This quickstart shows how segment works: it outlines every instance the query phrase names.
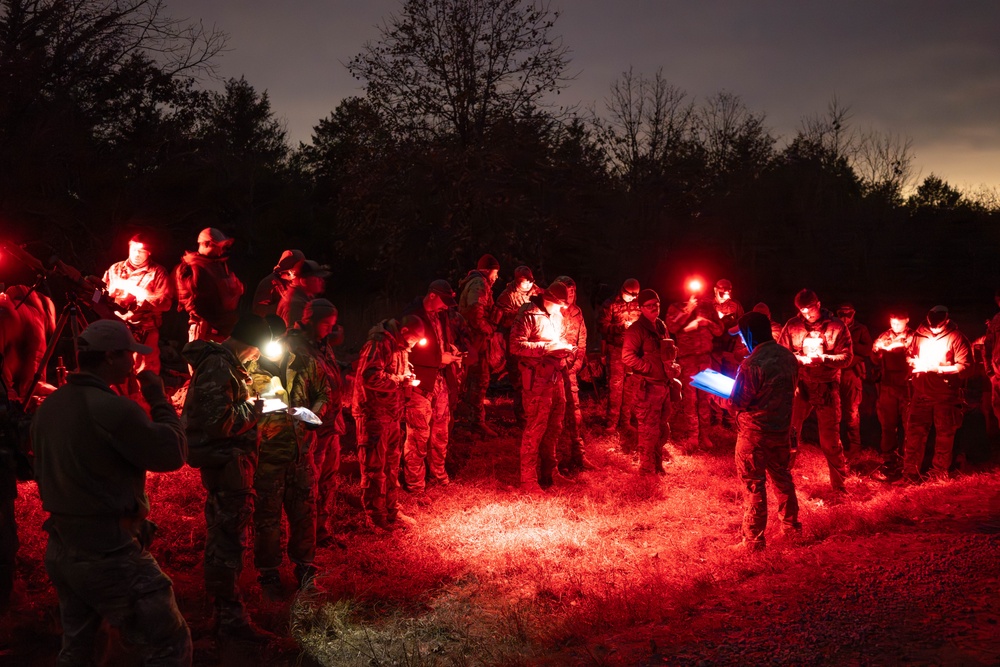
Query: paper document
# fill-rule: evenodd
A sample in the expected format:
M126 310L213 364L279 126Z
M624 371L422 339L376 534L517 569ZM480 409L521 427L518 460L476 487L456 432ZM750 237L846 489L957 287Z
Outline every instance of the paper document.
M722 398L730 398L734 386L735 380L713 370L706 369L691 377L691 385L697 388Z
M295 407L289 412L294 419L310 424L317 425L322 425L322 420L317 415L307 408L301 407Z
M279 398L263 398L264 402L264 406L263 413L266 414L286 410L288 406Z

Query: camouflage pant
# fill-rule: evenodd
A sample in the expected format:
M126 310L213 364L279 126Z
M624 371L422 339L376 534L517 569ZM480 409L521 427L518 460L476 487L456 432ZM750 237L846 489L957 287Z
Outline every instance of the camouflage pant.
M566 401L564 429L569 439L560 438L558 457L560 466L566 467L581 464L584 457L583 422L579 393L578 374L567 371L564 375L564 393Z
M622 358L622 346L609 346L608 369L608 406L606 418L608 426L625 425L630 422L634 410L637 379L631 374L627 374Z
M137 373L146 370L150 370L156 374L160 374L161 366L159 344L159 330L155 327L142 330L136 337L139 342L152 348L149 354L134 353L135 363L134 371Z
M798 506L793 479L789 469L790 453L788 433L771 434L740 430L736 439L735 458L737 471L744 484L744 516L742 524L742 534L746 541L763 545L767 519L766 476L770 476L778 501L778 511L785 527L796 529L800 527L798 520Z
M666 384L644 382L642 388L638 393L636 412L638 423L638 446L640 454L640 472L658 472L662 470L663 455L662 457L663 446L669 438L670 430L669 424L670 410L669 389Z
M403 447L404 475L407 487L410 491L418 493L424 490L426 477L428 470L432 479L442 482L448 482L448 476L445 470L445 462L448 446L450 413L448 387L443 374L438 372L430 395L425 395L418 391L413 391L407 401L405 414L407 431Z
M881 385L877 403L877 413L881 428L881 440L880 447L884 463L894 463L900 461L899 448L899 435L905 424L910 402L908 386L900 387L888 385Z
M401 450L401 427L399 418L387 415L378 418L364 417L358 432L358 459L361 465L361 473L362 505L371 518L376 521L395 520L398 510L398 493Z
M189 629L176 604L171 581L160 569L152 555L135 541L114 551L103 553L80 550L63 542L56 529L50 532L45 558L45 565L58 596L63 637L58 660L59 665L93 665L95 641L103 619L119 630L123 641L141 652L144 665L167 665L190 666L192 658L192 645Z
M220 611L220 623L239 624L246 621L246 613L241 599L237 582L248 540L249 527L252 520L254 505L253 482L257 459L256 452L249 453L238 449L233 449L229 460L221 466L207 466L200 469L202 483L207 492L205 511L206 524L205 575L206 592L212 597Z
M841 371L840 392L842 411L842 434L846 433L846 449L854 455L859 454L861 449L860 430L860 409L862 398L862 378L856 371L845 369Z
M254 482L256 501L253 518L255 531L254 559L257 570L277 569L281 563L282 510L288 520L288 540L287 549L290 560L297 565L311 565L315 558L316 532L316 506L315 475L311 457L303 455L297 461L273 462L262 457L257 467Z
M681 380L683 384L681 400L674 406L670 421L675 443L686 451L690 452L702 447L710 446L707 435L711 422L711 414L710 401L707 394L690 386L691 376L710 367L711 359L709 354L681 356L677 361L681 368Z
M523 389L523 401L526 413L526 422L520 447L520 483L529 485L549 480L556 465L556 448L562 429L566 403L562 374L557 372L549 381L534 381L530 389Z
M515 419L521 425L525 419L525 415L521 392L521 382L518 357L510 352L509 345L509 332L507 336L508 343L506 363L507 376L513 390L513 408Z
M314 460L317 479L316 508L316 537L317 541L330 537L329 520L336 502L336 494L339 484L339 475L341 452L340 434L333 430L320 428L318 435L314 456Z
M490 381L490 372L487 354L487 347L484 342L480 347L476 360L468 365L464 401L467 405L471 414L471 422L476 423L485 423L485 400Z
M839 384L835 382L800 382L795 393L792 415L792 429L800 435L802 425L812 411L816 410L820 446L827 460L831 485L834 490L843 490L848 471L839 431L841 415Z
M932 471L939 474L946 474L951 466L955 435L962 422L962 412L957 402L948 402L932 401L919 397L913 397L907 418L904 451L903 473L913 475L919 473L923 462L931 426L935 428L936 433L933 445Z

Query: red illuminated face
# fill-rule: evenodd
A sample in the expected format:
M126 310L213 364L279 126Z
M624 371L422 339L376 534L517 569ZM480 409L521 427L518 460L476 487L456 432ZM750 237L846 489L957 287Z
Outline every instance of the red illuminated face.
M652 300L644 303L640 306L641 311L643 315L652 321L658 317L660 310L660 302L656 300Z
M204 256L211 257L221 257L225 248L222 244L218 244L212 241L199 241L199 253Z
M569 305L574 305L576 302L576 286L567 286L567 301Z
M315 325L315 330L317 339L321 340L327 337L331 332L335 326L337 321L337 315L334 315L319 321Z
M142 267L147 261L150 254L148 249L143 243L130 242L129 247L129 263L136 267Z
M817 302L799 310L805 320L810 323L814 323L819 319L820 315L821 304Z
M731 296L731 290L726 290L718 288L715 288L715 295L717 303L721 304L725 303L730 300Z
M900 334L904 332L908 324L909 320L908 318L890 318L890 327L893 333Z

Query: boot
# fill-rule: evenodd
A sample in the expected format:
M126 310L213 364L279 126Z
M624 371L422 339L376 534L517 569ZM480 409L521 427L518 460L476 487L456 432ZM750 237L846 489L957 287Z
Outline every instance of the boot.
M272 601L277 601L285 598L285 592L278 569L262 570L258 577L258 581L265 597Z
M561 474L558 469L554 469L551 474L552 478L552 487L563 487L575 485L575 482L571 479Z
M315 577L318 573L318 569L312 564L296 564L294 570L295 575L300 590L305 589L312 588Z

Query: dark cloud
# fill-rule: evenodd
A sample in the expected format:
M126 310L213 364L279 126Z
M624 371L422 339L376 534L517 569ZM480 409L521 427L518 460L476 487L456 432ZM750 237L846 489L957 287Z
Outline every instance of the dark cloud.
M630 66L649 75L662 67L667 80L701 100L723 89L740 95L753 109L765 112L772 130L786 138L794 133L803 117L823 113L833 96L852 108L855 124L910 136L922 173L936 172L959 183L1000 183L1000 125L996 121L1000 100L1000 3L984 0L949 3L928 0L842 1L825 3L661 0L557 0L563 11L556 27L573 53L570 71L576 76L560 99L600 107L611 81ZM283 4L253 0L176 0L169 6L174 15L200 18L230 32L232 49L220 63L222 76L245 76L257 89L268 89L275 111L286 118L292 140L307 140L312 127L345 97L362 91L343 66L369 40L377 38L376 24L400 6L398 0L300 0Z

